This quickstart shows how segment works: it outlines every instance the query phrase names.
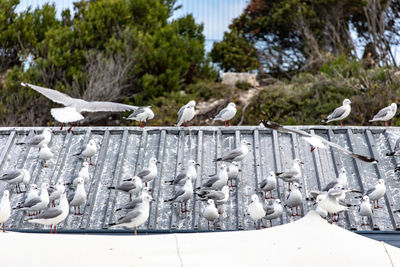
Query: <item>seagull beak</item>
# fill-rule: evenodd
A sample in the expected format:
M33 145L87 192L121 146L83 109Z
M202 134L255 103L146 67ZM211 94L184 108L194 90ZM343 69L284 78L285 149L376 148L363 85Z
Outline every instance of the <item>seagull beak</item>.
M195 166L202 166L198 163L196 163Z
M304 162L300 161L300 164L303 165L304 165Z
M156 163L158 164L162 162L158 161Z

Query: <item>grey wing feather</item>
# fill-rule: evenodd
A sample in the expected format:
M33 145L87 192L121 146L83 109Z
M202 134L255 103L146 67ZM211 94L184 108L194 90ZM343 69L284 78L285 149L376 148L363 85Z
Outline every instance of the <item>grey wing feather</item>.
M37 135L33 137L27 142L28 144L37 145L45 139L46 138L42 135Z
M62 213L62 210L60 208L56 207L54 208L50 208L46 210L42 213L34 217L33 219L49 219L54 218L58 216Z
M203 187L211 187L215 182L219 180L219 178L217 177L213 177L209 179L203 184Z
M145 110L143 107L140 107L136 109L133 113L129 115L128 119L130 119L134 118L138 115L146 111Z
M333 113L328 116L327 119L329 120L340 117L341 116L345 113L346 109L342 106L341 106L337 108L336 108Z
M130 110L134 110L138 108L137 106L134 106L123 104L113 102L99 101L89 101L85 103L85 106L80 109L80 111L93 112L103 111L105 112L110 111L117 112L121 112Z
M11 180L15 178L21 174L20 171L16 170L11 170L13 171L6 171L5 174L4 172L0 178L2 180Z
M39 198L34 198L32 199L26 203L25 203L21 206L24 208L28 208L32 207L41 202L41 199Z
M326 185L322 190L323 191L327 191L332 188L337 184L337 181L332 181Z
M242 155L242 152L240 147L238 148L237 148L231 151L222 157L223 162L224 161L228 160L232 160L241 155Z
M229 111L227 108L222 109L215 117L214 120L217 119L221 118L223 115L225 113Z
M142 178L150 174L151 171L147 168L146 168L142 170L136 175L141 178Z
M173 182L173 184L176 184L183 180L187 175L187 174L186 172L183 172L179 173L176 177Z
M266 180L268 179L265 179L261 182L260 187L261 188L262 188L266 186L268 181Z
M274 207L272 206L266 205L268 206L265 206L266 215L269 215L273 213L274 211Z
M127 223L131 222L133 220L138 217L141 213L141 211L139 210L133 210L129 212L126 214L127 215L123 217L118 220L118 224Z
M391 111L391 106L387 107L386 107L380 110L373 118L373 120L385 117L389 111L390 113Z
M374 187L373 188L369 188L366 192L365 195L369 195L370 194L377 189Z
M400 149L400 138L398 138L395 144L394 151L399 151Z
M177 191L175 194L173 199L176 200L177 198L185 193L185 191L181 189L182 190Z
M324 143L328 144L328 145L338 149L352 157L353 157L366 162L377 162L379 161L374 158L369 158L365 156L354 153L339 145L335 143L329 141L321 137L321 139Z
M121 183L122 184L116 186L115 188L122 191L129 191L137 187L135 185L134 183L130 181L128 181Z
M209 198L210 199L216 200L220 200L225 198L225 194L223 192L217 191L209 191L211 192L207 193L205 197Z
M26 85L32 89L40 93L48 98L54 102L65 105L65 106L69 106L78 100L65 94L55 90L34 85L26 83L21 85L25 86Z
M178 117L177 122L179 123L181 121L185 108L186 110L186 105L185 105L181 107L178 112Z
M133 209L138 205L136 204L142 203L142 199L141 198L137 198L127 203L120 208L127 209Z
M68 202L71 202L73 199L75 195L75 193L73 190L72 192L69 192L68 196L67 194L67 198Z

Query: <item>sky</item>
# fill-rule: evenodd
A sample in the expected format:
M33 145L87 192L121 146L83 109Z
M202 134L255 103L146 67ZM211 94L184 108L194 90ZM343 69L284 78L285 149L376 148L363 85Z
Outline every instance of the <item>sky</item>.
M182 8L178 10L174 13L173 18L177 18L185 15L188 13L192 13L197 23L204 23L204 33L206 37L206 51L210 51L212 47L213 42L222 40L224 31L227 31L229 25L235 17L239 16L250 1L251 0L177 0L177 5L182 5ZM51 3L55 3L57 9L57 13L60 17L61 11L68 8L72 10L74 0L21 0L18 9L18 11L24 10L30 6L35 7L40 6L47 2Z
M214 42L222 40L224 32L228 30L228 27L234 18L239 16L250 1L251 0L177 0L177 5L182 5L182 8L175 12L172 18L177 18L188 13L192 13L197 23L203 23L204 27L204 34L206 38L206 52L210 51ZM60 17L62 9L73 9L73 2L77 0L22 0L18 10L24 10L29 6L36 7L42 5L47 2L56 3L57 13ZM363 53L362 44L356 38L354 31L352 35L355 43L360 48L356 51L360 59ZM400 47L393 46L392 50L398 65L400 62Z

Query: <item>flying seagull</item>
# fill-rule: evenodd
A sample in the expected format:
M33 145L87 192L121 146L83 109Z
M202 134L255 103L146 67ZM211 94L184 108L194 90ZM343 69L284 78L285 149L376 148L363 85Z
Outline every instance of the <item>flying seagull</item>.
M283 126L277 123L272 122L268 121L262 121L263 125L268 128L282 132L290 133L294 133L302 136L305 141L312 145L311 151L313 151L316 147L325 149L329 146L333 147L352 157L353 157L362 161L373 163L377 163L378 161L377 159L368 157L354 153L339 145L335 143L329 141L317 135L308 133L302 130L289 128Z
M135 110L139 107L129 105L112 102L102 101L86 101L82 99L73 98L65 94L55 90L34 85L27 83L21 83L22 86L30 88L40 93L48 98L54 102L66 106L62 108L51 108L51 114L54 118L54 119L63 124L67 123L71 124L78 121L84 119L81 113L84 112L122 112L130 110ZM67 131L70 132L71 128Z
M385 125L387 128L388 124L388 121L392 119L396 114L397 110L397 105L396 103L392 103L391 105L380 110L379 111L373 118L372 120L369 120L369 122L381 121L385 121Z

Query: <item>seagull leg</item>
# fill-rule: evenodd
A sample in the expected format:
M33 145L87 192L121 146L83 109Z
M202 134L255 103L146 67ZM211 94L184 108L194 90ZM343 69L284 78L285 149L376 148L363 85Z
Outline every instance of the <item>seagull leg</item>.
M134 230L134 235L137 235L137 227L135 225Z
M385 126L388 127L388 121L385 121Z
M54 224L54 234L57 234L56 224L55 226Z
M72 129L73 125L74 124L70 124L70 126L67 131L67 133L70 133Z
M208 230L210 230L209 220L208 223Z
M91 159L91 158L90 156L90 161L89 165L93 166L94 165Z
M5 232L5 221L3 224L3 232Z
M342 120L340 120L340 125L343 126Z
M224 123L225 127L227 127L227 124L225 120Z
M62 123L60 128L60 132L62 129L63 131L64 123Z
M142 121L140 123L140 127L143 128L144 128L144 125Z
M50 225L50 234L52 234L52 225Z
M229 126L231 126L230 120L227 122L229 122Z

